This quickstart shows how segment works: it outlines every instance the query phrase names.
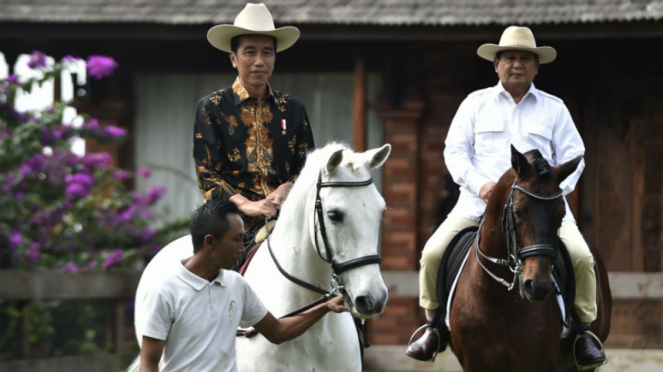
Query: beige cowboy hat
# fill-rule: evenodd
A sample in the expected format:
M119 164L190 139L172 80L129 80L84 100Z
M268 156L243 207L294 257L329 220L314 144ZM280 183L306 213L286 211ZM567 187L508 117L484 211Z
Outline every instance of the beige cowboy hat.
M533 52L538 55L540 65L541 64L549 63L555 60L557 54L554 48L547 46L537 47L533 33L528 27L510 26L503 33L500 40L499 45L489 43L481 45L477 50L477 54L481 57L492 62L498 52L506 50L520 50Z
M207 34L208 41L215 47L226 52L231 52L231 39L236 36L250 34L268 35L276 38L277 42L277 52L285 50L292 46L299 39L300 31L295 27L287 26L275 29L272 15L263 3L256 4L248 3L245 7L236 17L233 25L224 24L215 26L210 29Z

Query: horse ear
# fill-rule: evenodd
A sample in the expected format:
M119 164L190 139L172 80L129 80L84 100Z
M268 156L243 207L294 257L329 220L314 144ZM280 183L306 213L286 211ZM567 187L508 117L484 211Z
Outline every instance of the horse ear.
M371 170L382 166L387 159L390 154L391 150L391 144L386 144L381 147L377 149L372 149L365 152L369 159L367 166L369 170Z
M584 155L581 155L577 157L558 166L554 167L555 172L557 180L561 183L564 180L577 169L578 166Z
M329 159L327 164L326 167L326 171L328 174L333 172L339 166L343 159L343 149L339 149L333 153Z
M530 170L530 165L526 157L522 154L511 144L511 152L512 154L511 159L512 167L516 172L518 179L522 179L526 178L529 174Z

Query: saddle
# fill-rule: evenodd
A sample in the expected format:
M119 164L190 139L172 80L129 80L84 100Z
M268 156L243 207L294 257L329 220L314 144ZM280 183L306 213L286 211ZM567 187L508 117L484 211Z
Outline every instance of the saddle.
M437 275L436 292L440 305L431 326L436 327L441 319L446 323L446 327L440 327L439 331L448 331L449 327L447 311L452 307L457 283L471 249L476 239L478 232L478 225L461 230L451 241L441 259ZM555 283L555 294L558 300L557 310L565 329L565 335L568 331L580 329L580 322L574 307L575 295L575 278L572 263L568 251L562 241L557 237L554 247L558 251L553 266L553 276Z
M264 219L255 225L255 228L245 234L243 242L245 249L240 258L233 268L233 270L238 272L243 276L251 260L259 248L267 237L267 228L271 232L276 224L276 220L270 220L267 226L265 226Z

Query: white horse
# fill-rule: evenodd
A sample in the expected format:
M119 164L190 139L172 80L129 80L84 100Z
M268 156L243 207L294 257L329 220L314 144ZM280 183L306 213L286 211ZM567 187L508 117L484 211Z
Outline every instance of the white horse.
M386 204L371 180L370 171L381 166L390 154L391 146L387 144L378 149L357 153L338 143L332 143L308 155L306 164L283 206L277 223L270 237L270 246L276 260L286 274L328 292L334 291L333 282L340 286L352 315L364 319L381 314L387 301L387 290L379 270L378 241L380 220ZM340 371L361 371L360 345L354 323L349 313L329 313L300 337L277 346L260 336L237 339L237 360L239 371L307 371L311 372ZM254 256L245 274L245 278L270 311L277 317L290 313L320 298L319 294L288 279L279 270L265 243ZM179 261L194 254L190 236L186 236L166 246L147 266L141 278L136 295L135 316L136 326L143 321L142 304L147 289L174 271ZM143 337L137 330L136 334L140 343Z

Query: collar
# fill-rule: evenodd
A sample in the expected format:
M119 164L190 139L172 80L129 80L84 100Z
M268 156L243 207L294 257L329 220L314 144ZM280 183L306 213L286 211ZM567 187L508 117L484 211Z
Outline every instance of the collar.
M248 99L251 98L248 92L243 85L240 80L238 75L232 86L232 88L234 95L234 101L235 105L239 105ZM267 93L264 98L272 97L273 99L274 94L270 85L268 81L267 86Z
M509 92L505 90L504 86L502 85L500 81L499 80L496 86L494 86L494 93L496 97L496 98L500 96L501 95L505 97L510 97L510 93ZM528 96L532 96L534 98L538 100L541 93L535 86L533 82L532 82L528 91L524 96L521 102L525 100Z
M199 291L209 284L210 282L198 276L187 269L182 262L180 262L177 274L178 278L190 286L197 291ZM219 275L210 283L218 283L220 286L225 287L223 280L223 270L219 270Z

